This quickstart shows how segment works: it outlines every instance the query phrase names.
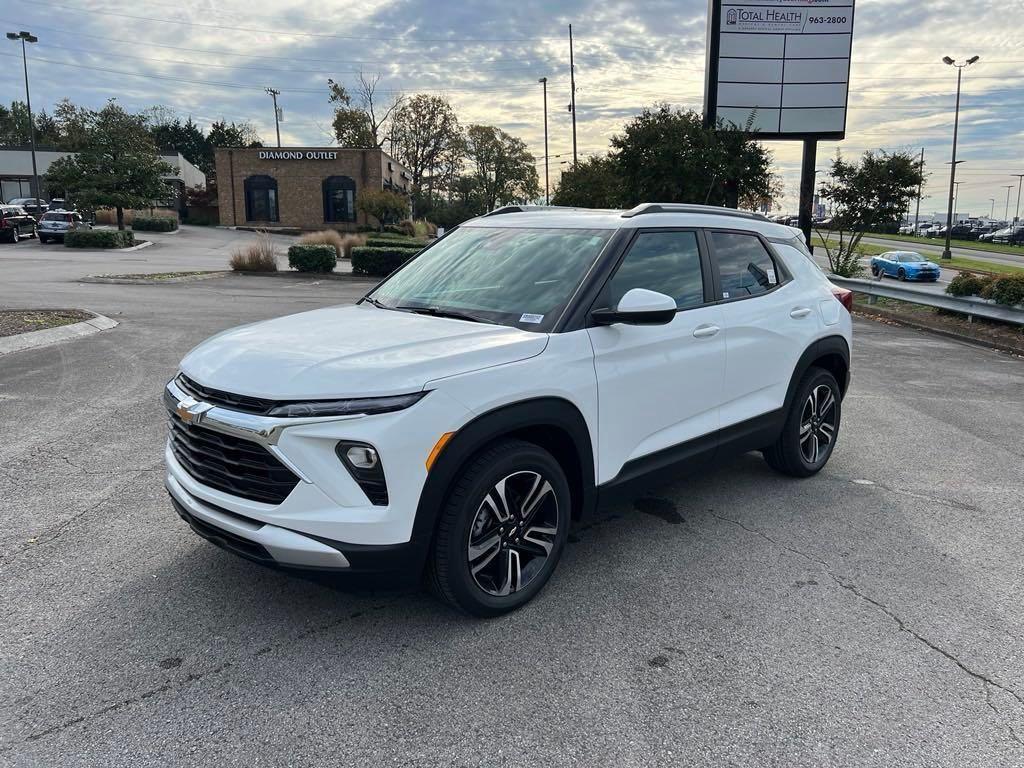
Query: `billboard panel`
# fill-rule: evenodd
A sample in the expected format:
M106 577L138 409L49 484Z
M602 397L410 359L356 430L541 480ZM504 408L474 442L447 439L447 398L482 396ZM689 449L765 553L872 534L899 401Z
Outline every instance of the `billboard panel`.
M854 9L855 0L710 0L705 93L705 121L710 125L721 119L742 128L750 123L762 138L821 139L843 139L845 134Z

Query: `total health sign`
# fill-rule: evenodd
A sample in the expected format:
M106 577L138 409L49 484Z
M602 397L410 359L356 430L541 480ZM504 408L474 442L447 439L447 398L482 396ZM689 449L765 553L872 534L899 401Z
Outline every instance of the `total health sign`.
M855 0L709 0L705 97L705 122L711 126L721 120L742 128L748 125L764 139L792 138L843 139L845 134Z

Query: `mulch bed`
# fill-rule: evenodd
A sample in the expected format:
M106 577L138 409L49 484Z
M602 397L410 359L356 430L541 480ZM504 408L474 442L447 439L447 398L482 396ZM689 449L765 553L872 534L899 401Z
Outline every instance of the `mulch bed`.
M93 315L87 312L71 309L63 310L0 310L0 337L12 336L23 333L68 325L91 319Z

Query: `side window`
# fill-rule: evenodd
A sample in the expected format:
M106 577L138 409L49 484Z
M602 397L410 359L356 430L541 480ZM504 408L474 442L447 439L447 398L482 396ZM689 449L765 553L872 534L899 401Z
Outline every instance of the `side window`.
M697 234L692 231L674 232L643 232L639 234L606 288L601 304L610 307L615 307L624 294L634 288L643 288L663 293L674 298L679 309L685 309L699 306L704 303L703 282Z
M722 299L734 299L762 294L774 288L780 281L779 273L771 257L759 239L755 236L750 234L727 232L710 232L709 236L712 243L714 256L719 270L721 282Z

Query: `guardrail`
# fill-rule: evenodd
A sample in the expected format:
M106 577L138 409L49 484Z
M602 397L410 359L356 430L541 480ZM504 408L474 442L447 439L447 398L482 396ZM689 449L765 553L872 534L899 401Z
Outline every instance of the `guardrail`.
M888 298L937 308L967 315L970 322L975 316L1024 326L1024 310L1017 308L991 303L983 299L971 297L961 297L925 292L906 286L855 278L845 278L829 274L829 280L837 286L873 297Z

